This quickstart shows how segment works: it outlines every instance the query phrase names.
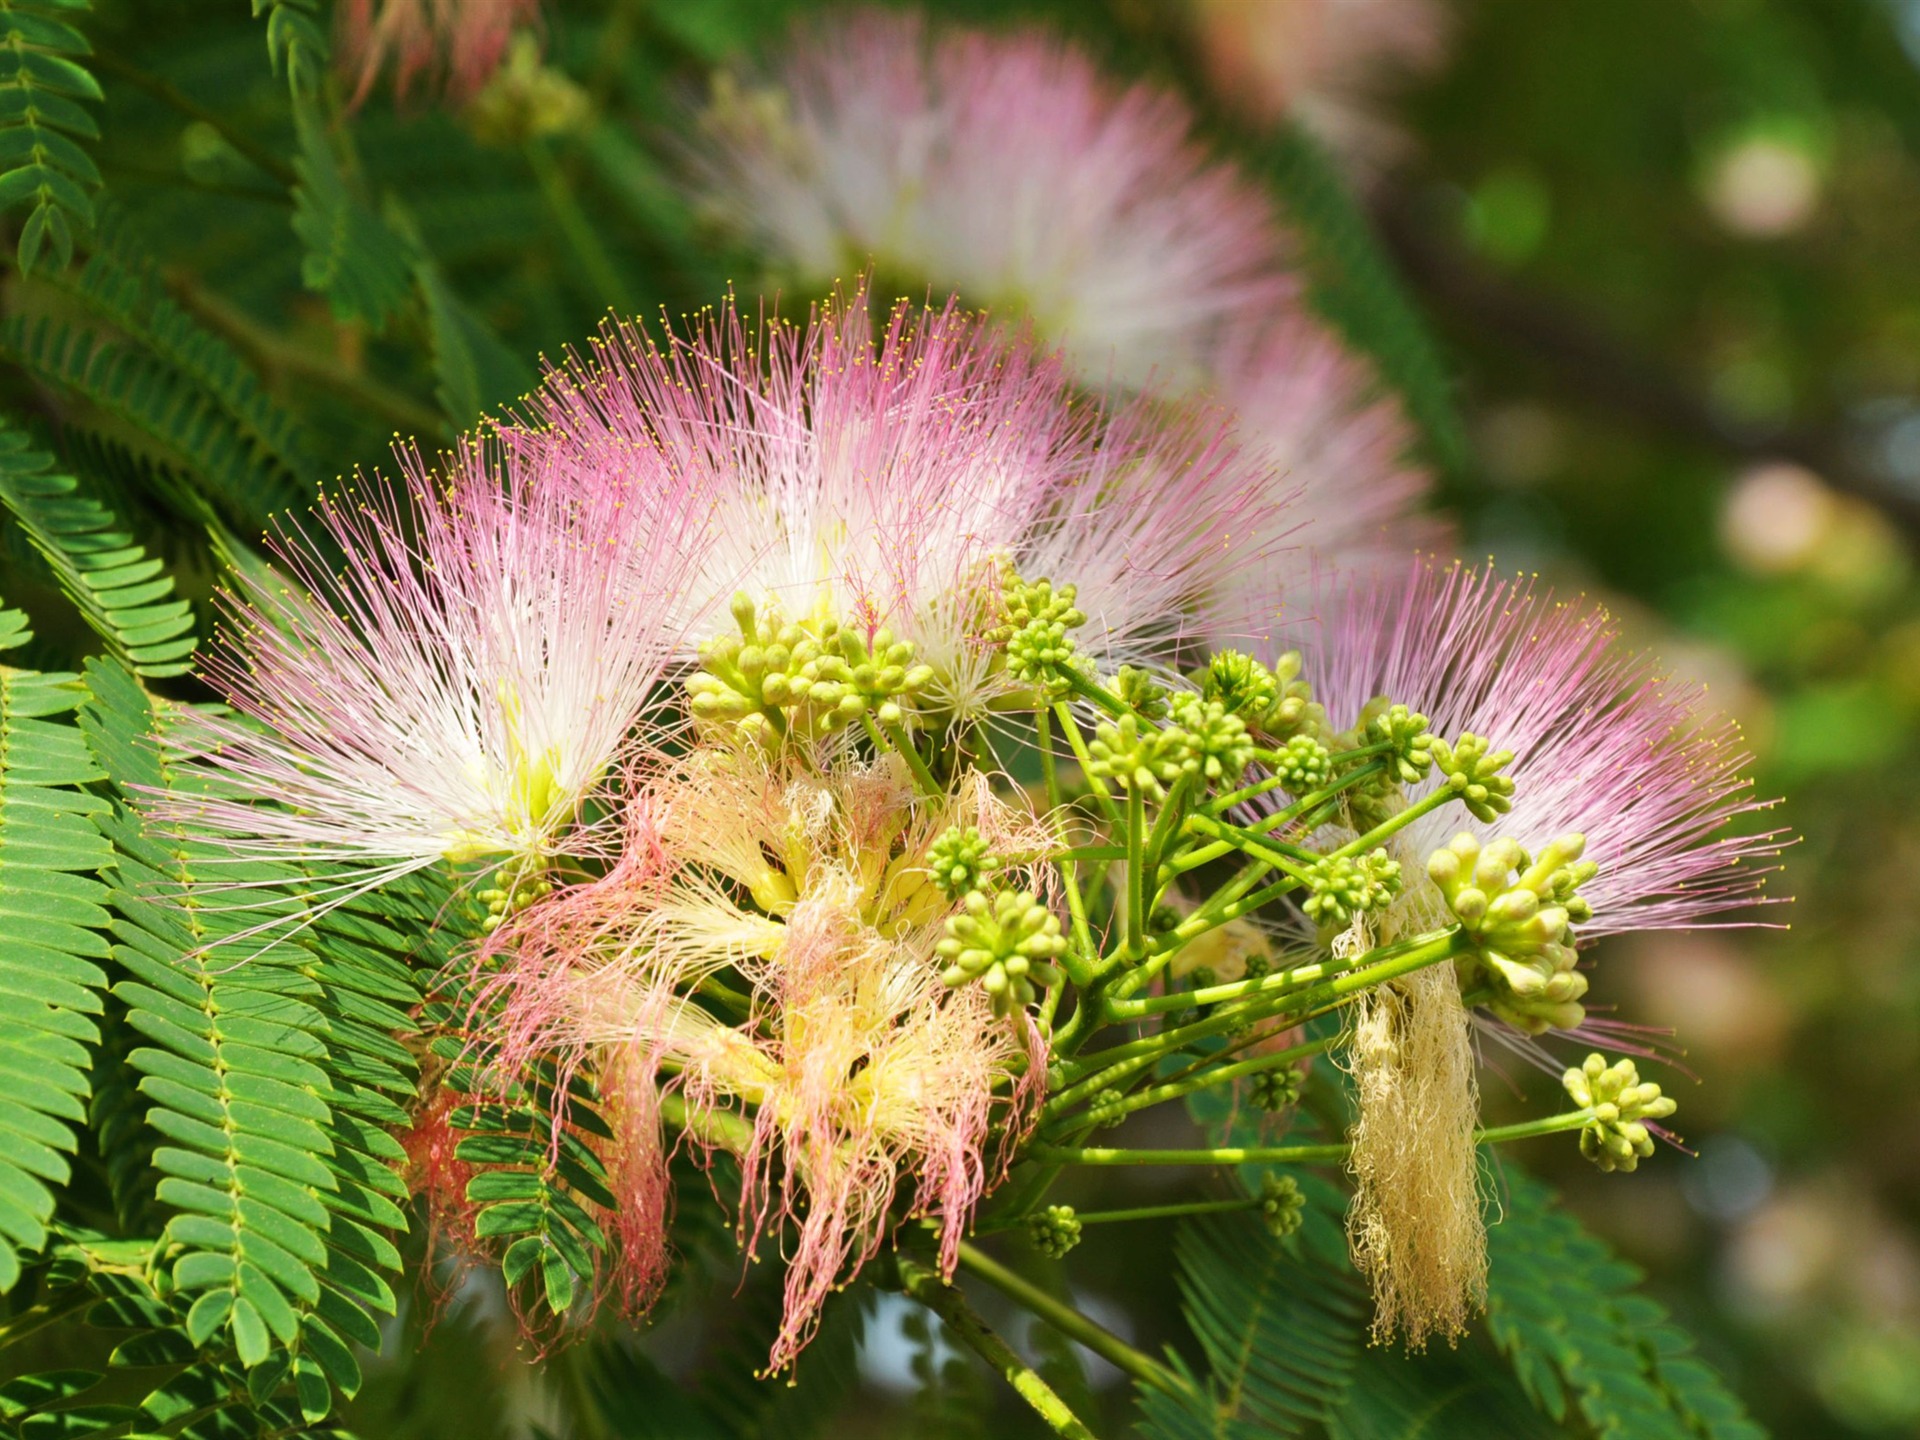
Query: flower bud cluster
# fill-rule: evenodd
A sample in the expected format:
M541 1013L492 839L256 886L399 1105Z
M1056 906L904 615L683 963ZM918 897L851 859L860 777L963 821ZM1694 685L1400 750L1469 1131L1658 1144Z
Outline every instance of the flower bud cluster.
M1003 571L1000 597L1001 623L984 636L988 643L1004 647L1008 674L1050 701L1062 699L1071 692L1075 675L1084 671L1084 662L1076 653L1076 643L1069 632L1085 624L1087 616L1075 606L1077 586L1068 584L1055 588L1050 580L1025 581L1009 567Z
M1333 767L1333 756L1326 746L1312 736L1301 734L1289 739L1279 753L1273 769L1287 791L1296 796L1308 794L1325 786L1331 778Z
M1208 700L1189 692L1173 697L1171 715L1176 726L1185 733L1190 744L1199 777L1209 785L1237 782L1253 761L1255 746L1243 720L1219 700Z
M934 679L932 667L914 663L914 647L882 627L869 636L820 614L803 623L788 621L775 605L759 611L750 597L739 593L731 606L741 636L712 639L701 646L701 668L688 682L693 716L706 722L731 722L753 732L790 729L822 735L869 716L888 726L906 720L905 703Z
M1298 1064L1257 1072L1249 1078L1248 1091L1249 1099L1258 1109L1269 1112L1284 1110L1298 1103L1304 1086L1306 1071Z
M934 884L949 900L955 900L978 887L982 877L998 868L1000 861L992 852L988 841L978 828L953 826L947 829L932 842L927 851L926 866Z
M1298 734L1321 736L1328 730L1323 709L1313 702L1310 686L1297 678L1304 665L1299 651L1283 653L1271 669L1243 652L1225 649L1213 656L1205 670L1197 675L1203 698L1218 701L1253 731L1283 742Z
M1063 977L1055 962L1065 952L1066 942L1057 917L1028 891L990 892L976 888L966 894L963 912L946 920L946 936L935 945L937 955L947 964L941 977L948 986L956 988L978 978L991 997L996 1014L1009 1015L1035 1002L1038 988L1057 985Z
M1594 864L1580 860L1586 837L1575 833L1553 841L1534 860L1514 839L1497 839L1483 847L1473 835L1462 833L1428 860L1428 872L1474 945L1473 964L1496 992L1488 1008L1526 1033L1539 1034L1550 1028L1575 1029L1584 1018L1585 977L1577 971L1571 924L1591 918L1591 907L1575 891L1598 872Z
M1056 1259L1064 1258L1080 1242L1082 1226L1073 1207L1069 1205L1052 1205L1027 1217L1028 1233L1033 1244L1041 1253Z
M1099 724L1089 745L1089 775L1151 800L1163 800L1166 788L1188 774L1198 773L1204 764L1186 731L1178 728L1157 729L1128 714L1117 722Z
M1269 1175L1263 1180L1260 1204L1262 1220L1270 1234L1277 1239L1285 1239L1298 1231L1304 1220L1305 1197L1294 1177Z
M492 932L514 915L526 909L552 892L553 886L544 869L532 864L524 867L518 862L513 862L497 871L492 885L476 892L475 898L485 903L487 910L483 925L486 932Z
M1305 914L1323 929L1346 929L1358 914L1383 909L1402 888L1401 864L1390 858L1384 848L1377 848L1368 855L1355 857L1328 856L1316 862L1307 872L1308 897L1301 903Z
M1490 741L1465 731L1459 739L1451 744L1438 737L1431 737L1428 749L1442 781L1478 820L1488 824L1510 809L1515 782L1500 773L1515 759L1514 751L1490 750Z
M1165 720L1169 713L1170 692L1147 671L1131 666L1121 666L1113 679L1110 688L1127 707L1144 720L1156 722Z
M1653 1140L1646 1121L1663 1119L1676 1112L1676 1101L1662 1094L1659 1084L1640 1081L1634 1061L1625 1057L1609 1067L1603 1054L1591 1053L1580 1067L1568 1069L1562 1077L1563 1086L1576 1103L1593 1114L1580 1133L1581 1152L1604 1171L1634 1171L1639 1161L1653 1152Z
M1389 774L1401 784L1413 784L1424 776L1433 764L1433 747L1437 738L1429 734L1427 717L1412 711L1403 704L1385 702L1383 697L1375 712L1365 717L1365 722L1358 732L1361 746L1380 744L1388 746Z

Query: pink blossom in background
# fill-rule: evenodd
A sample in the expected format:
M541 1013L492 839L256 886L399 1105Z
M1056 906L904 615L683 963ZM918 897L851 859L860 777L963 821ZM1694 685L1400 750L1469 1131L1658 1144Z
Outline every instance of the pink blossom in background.
M1264 121L1290 114L1308 125L1333 149L1363 169L1374 168L1405 143L1382 103L1396 81L1437 69L1445 59L1450 21L1443 0L1190 0L1203 60L1227 100Z
M337 10L338 62L357 103L368 95L383 72L391 70L395 95L404 98L417 82L441 89L456 103L471 99L488 81L503 60L515 30L537 22L540 0L341 0Z
M1758 902L1768 859L1782 847L1779 834L1729 834L1733 821L1766 805L1754 799L1738 728L1708 707L1699 688L1670 681L1648 657L1625 650L1607 612L1583 598L1560 600L1528 579L1422 561L1410 578L1362 584L1328 595L1321 639L1305 646L1307 678L1336 728L1349 725L1369 699L1383 694L1429 717L1431 731L1452 740L1469 730L1514 753L1512 810L1485 825L1451 805L1415 822L1399 836L1410 877L1422 876L1425 857L1463 829L1485 840L1509 835L1532 853L1566 833L1582 832L1599 875L1580 889L1594 911L1581 936L1702 925ZM1412 799L1433 788L1431 777L1412 789Z
M933 27L916 15L868 10L798 26L768 74L724 88L708 115L700 168L709 208L762 248L777 265L813 286L851 277L872 263L887 280L1032 319L1044 336L1065 344L1076 374L1092 384L1195 383L1218 331L1238 315L1271 312L1296 298L1289 241L1266 191L1207 153L1181 100L1149 85L1120 85L1067 43L1038 32L995 34Z
M1239 417L1238 440L1293 497L1283 520L1312 555L1297 551L1278 564L1224 569L1210 622L1214 640L1231 645L1269 639L1305 617L1316 585L1330 573L1353 579L1405 576L1410 554L1447 548L1451 538L1445 521L1421 509L1433 486L1433 473L1413 456L1417 434L1396 395L1385 388L1371 367L1310 316L1294 313L1267 323L1245 325L1222 346L1216 358L1216 394Z

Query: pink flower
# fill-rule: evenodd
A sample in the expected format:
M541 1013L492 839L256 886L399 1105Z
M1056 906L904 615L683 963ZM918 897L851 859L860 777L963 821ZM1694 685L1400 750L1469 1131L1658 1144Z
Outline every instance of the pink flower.
M877 328L864 291L820 310L804 327L769 321L751 331L729 307L692 336L660 346L632 327L610 328L587 356L554 373L532 407L538 422L507 431L505 441L522 466L579 489L655 468L709 498L711 519L687 533L689 587L670 601L673 623L697 641L731 630L726 604L736 590L799 621L820 610L844 624L889 627L935 669L934 698L957 712L972 712L993 695L992 658L981 641L1002 559L1032 576L1080 584L1086 647L1103 666L1170 659L1171 639L1197 627L1223 573L1270 560L1288 530L1286 485L1273 483L1271 466L1233 443L1225 413L1176 409L1151 396L1101 407L1080 397L1057 358L957 310L896 306Z
M1733 820L1767 806L1753 798L1737 726L1705 709L1699 689L1669 680L1647 657L1624 650L1607 612L1585 600L1559 600L1527 579L1500 579L1490 571L1420 562L1406 582L1360 584L1334 600L1320 640L1307 648L1306 677L1335 727L1350 725L1367 701L1382 694L1429 717L1431 731L1452 741L1467 730L1514 754L1512 809L1483 825L1451 805L1416 821L1400 835L1409 877L1419 876L1427 856L1463 829L1484 841L1510 836L1532 853L1565 834L1581 833L1599 874L1580 889L1594 913L1579 929L1583 938L1634 930L1696 926L1757 902L1766 870L1751 863L1778 854L1781 835L1726 833ZM1409 794L1416 799L1435 785L1431 775ZM1427 882L1410 880L1408 899L1417 899Z
M1092 383L1196 382L1218 331L1241 313L1269 313L1295 296L1286 237L1263 190L1207 155L1180 100L1151 86L1114 84L1085 55L1039 32L996 34L930 27L917 15L865 10L796 28L768 78L723 87L706 121L705 179L711 208L808 284L822 285L875 265L881 275L1013 315L1030 314L1044 335L1065 343L1076 372Z
M395 93L401 98L420 79L442 86L455 101L471 100L498 68L516 29L537 20L540 0L342 0L338 10L339 65L352 87L356 105L369 93L382 72L391 66Z
M1202 57L1220 87L1235 104L1266 120L1291 112L1342 155L1371 166L1392 155L1401 142L1381 103L1394 80L1436 69L1445 57L1449 27L1447 9L1435 0L1194 0Z
M1288 530L1247 546L1259 550L1296 535L1310 551L1311 561L1296 553L1277 566L1232 566L1224 570L1214 610L1217 640L1238 644L1300 620L1317 582L1314 571L1353 578L1400 577L1414 551L1444 549L1448 538L1445 522L1420 510L1432 484L1432 474L1413 457L1416 435L1397 398L1385 390L1372 368L1312 318L1299 314L1239 328L1216 355L1216 393L1239 417L1238 438L1250 454L1273 469L1276 484L1292 493L1283 519Z
M372 478L321 502L312 533L292 529L277 542L287 581L246 580L229 606L231 634L205 670L239 715L176 711L167 738L190 762L175 796L154 798L156 812L219 832L238 855L311 858L348 867L359 890L440 861L535 865L569 844L585 795L633 750L635 728L658 701L656 689L683 639L671 619L698 554L683 539L706 520L699 495L661 466L637 466L581 484L556 483L549 470L477 439L463 445L444 474L430 474L416 455L403 455L404 484Z

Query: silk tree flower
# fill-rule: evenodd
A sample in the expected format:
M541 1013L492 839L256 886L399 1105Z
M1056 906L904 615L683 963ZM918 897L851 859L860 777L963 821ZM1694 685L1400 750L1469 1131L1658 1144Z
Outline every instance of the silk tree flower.
M1359 166L1372 169L1400 148L1401 140L1381 104L1395 81L1437 69L1445 57L1449 27L1446 9L1435 0L1191 0L1202 59L1230 102L1264 120L1290 114L1312 128L1328 145Z
M1352 579L1403 575L1412 552L1444 549L1449 539L1444 521L1420 511L1433 475L1414 458L1416 434L1399 401L1384 388L1370 367L1313 318L1299 313L1244 324L1222 344L1214 359L1216 396L1239 416L1238 438L1250 453L1266 463L1293 498L1280 520L1311 549L1311 565L1294 555L1281 565L1235 566L1223 572L1213 607L1216 641L1229 644L1266 639L1311 611L1317 589L1333 574Z
M518 463L576 489L655 470L707 496L710 516L685 536L690 570L709 578L688 587L672 614L692 642L724 638L734 592L799 624L818 618L904 638L934 670L933 699L955 712L975 712L1006 687L981 636L991 624L1001 564L1077 581L1088 624L1082 644L1102 666L1169 660L1172 639L1200 625L1223 571L1265 563L1283 544L1289 495L1261 459L1236 445L1225 413L1143 397L1101 405L1076 391L1058 358L957 309L896 306L877 327L864 290L818 310L805 326L771 320L751 329L728 307L693 334L660 345L630 327L609 328L590 351L549 376L526 424L504 432Z
M395 93L402 99L418 81L441 86L456 103L473 98L498 69L517 30L537 21L539 0L341 0L337 20L340 69L352 87L355 104L364 99L383 72L391 68Z
M1582 937L1710 924L1759 900L1766 868L1752 864L1778 853L1781 836L1725 833L1738 816L1767 807L1753 798L1737 725L1705 709L1701 690L1666 677L1648 657L1627 651L1605 609L1584 600L1559 600L1526 578L1504 579L1486 570L1418 561L1409 579L1361 583L1331 601L1321 642L1309 650L1303 674L1335 726L1352 721L1374 697L1385 696L1428 717L1432 733L1453 740L1468 731L1513 754L1511 809L1467 826L1451 805L1413 822L1398 838L1410 863L1404 905L1433 905L1438 892L1420 880L1428 857L1466 827L1482 846L1510 838L1535 855L1560 836L1584 835L1584 858L1599 869L1578 887L1593 914L1579 926ZM1414 801L1437 785L1432 774L1407 792Z
M1081 53L1039 32L992 34L932 27L916 15L863 10L796 28L769 75L723 84L706 118L701 170L708 209L800 281L819 287L874 265L889 281L963 295L970 304L1033 318L1043 336L1065 344L1077 375L1096 385L1192 384L1204 379L1207 353L1226 323L1245 313L1270 313L1295 298L1287 238L1263 190L1206 153L1180 100L1147 85L1116 85Z
M859 1270L885 1240L896 1198L905 1193L910 1213L937 1218L949 1273L975 1205L1002 1174L1011 1144L1031 1122L1045 1063L1033 1025L996 1019L981 987L947 988L933 948L955 908L927 869L936 839L952 827L975 829L1023 877L1054 843L1047 829L995 798L984 776L968 775L946 800L917 803L903 765L840 760L819 775L742 750L700 749L632 802L626 857L607 878L560 892L511 918L489 946L501 964L487 984L502 1003L487 1024L504 1057L559 1053L566 1069L600 1068L617 1055L630 1095L650 1066L687 1109L689 1138L710 1143L716 1117L738 1116L743 1186L738 1217L747 1249L772 1230L790 1236L785 1316L770 1363L789 1366L814 1330L825 1296ZM687 998L723 969L747 981L744 1010ZM649 1200L638 1226L663 1244L661 1212ZM657 1105L650 1116L628 1109L622 1124L657 1131Z
M697 556L682 543L664 544L705 523L698 492L658 470L568 485L483 439L464 443L442 474L403 453L401 480L365 479L320 503L312 529L289 528L275 545L286 579L243 580L229 603L227 643L204 668L238 715L181 709L168 740L188 761L175 794L152 799L154 810L219 834L236 855L307 858L346 867L342 890L366 889L441 861L534 870L570 844L588 792L634 753L635 729L659 698L655 690L683 642L671 620Z

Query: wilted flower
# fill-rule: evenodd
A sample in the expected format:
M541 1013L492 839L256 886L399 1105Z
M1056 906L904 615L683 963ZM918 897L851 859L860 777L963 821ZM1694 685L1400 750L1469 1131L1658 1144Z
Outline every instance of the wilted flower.
M1033 32L1002 35L931 28L918 16L866 10L800 26L789 39L772 74L722 85L706 120L705 178L710 209L804 281L821 286L873 265L890 280L1033 318L1044 335L1065 343L1076 371L1091 384L1196 383L1219 331L1243 312L1269 313L1295 295L1283 233L1264 191L1206 153L1180 100L1152 86L1117 86L1088 58L1053 38Z
M823 775L744 749L704 748L652 784L630 813L627 858L608 878L561 893L513 918L490 947L504 967L487 982L502 1002L494 1032L509 1067L519 1055L553 1051L595 1068L610 1050L622 1057L628 1087L656 1069L690 1110L689 1136L707 1137L698 1116L741 1112L752 1134L742 1151L741 1227L750 1242L768 1230L792 1226L785 1319L771 1358L775 1369L790 1364L813 1331L823 1299L877 1251L903 1186L913 1212L938 1218L949 1271L968 1220L1030 1118L1044 1066L1039 1031L1023 1018L997 1019L983 989L946 987L935 947L956 907L929 868L941 838L956 826L981 833L1020 883L1036 884L1048 832L994 798L984 776L968 775L945 801L917 802L900 762L834 761ZM744 979L750 993L716 992L712 1005L687 1000L723 969ZM629 1105L634 1122L656 1129L658 1120ZM648 1218L631 1243L643 1244L658 1223Z
M464 444L444 476L430 473L416 456L403 456L404 483L373 478L321 501L312 533L291 529L277 545L288 579L245 579L230 606L231 641L205 668L240 717L181 709L168 740L193 761L175 796L154 798L156 808L221 834L236 853L346 864L366 887L443 860L537 867L561 847L588 791L622 760L682 637L674 618L693 557L684 546L664 546L637 514L681 533L705 522L698 494L669 475L601 475L591 484L564 485L481 439Z
M395 93L402 97L420 80L443 87L456 102L469 99L483 87L501 63L517 28L536 21L540 0L342 0L337 12L340 66L358 102L369 93L383 71L391 67Z

